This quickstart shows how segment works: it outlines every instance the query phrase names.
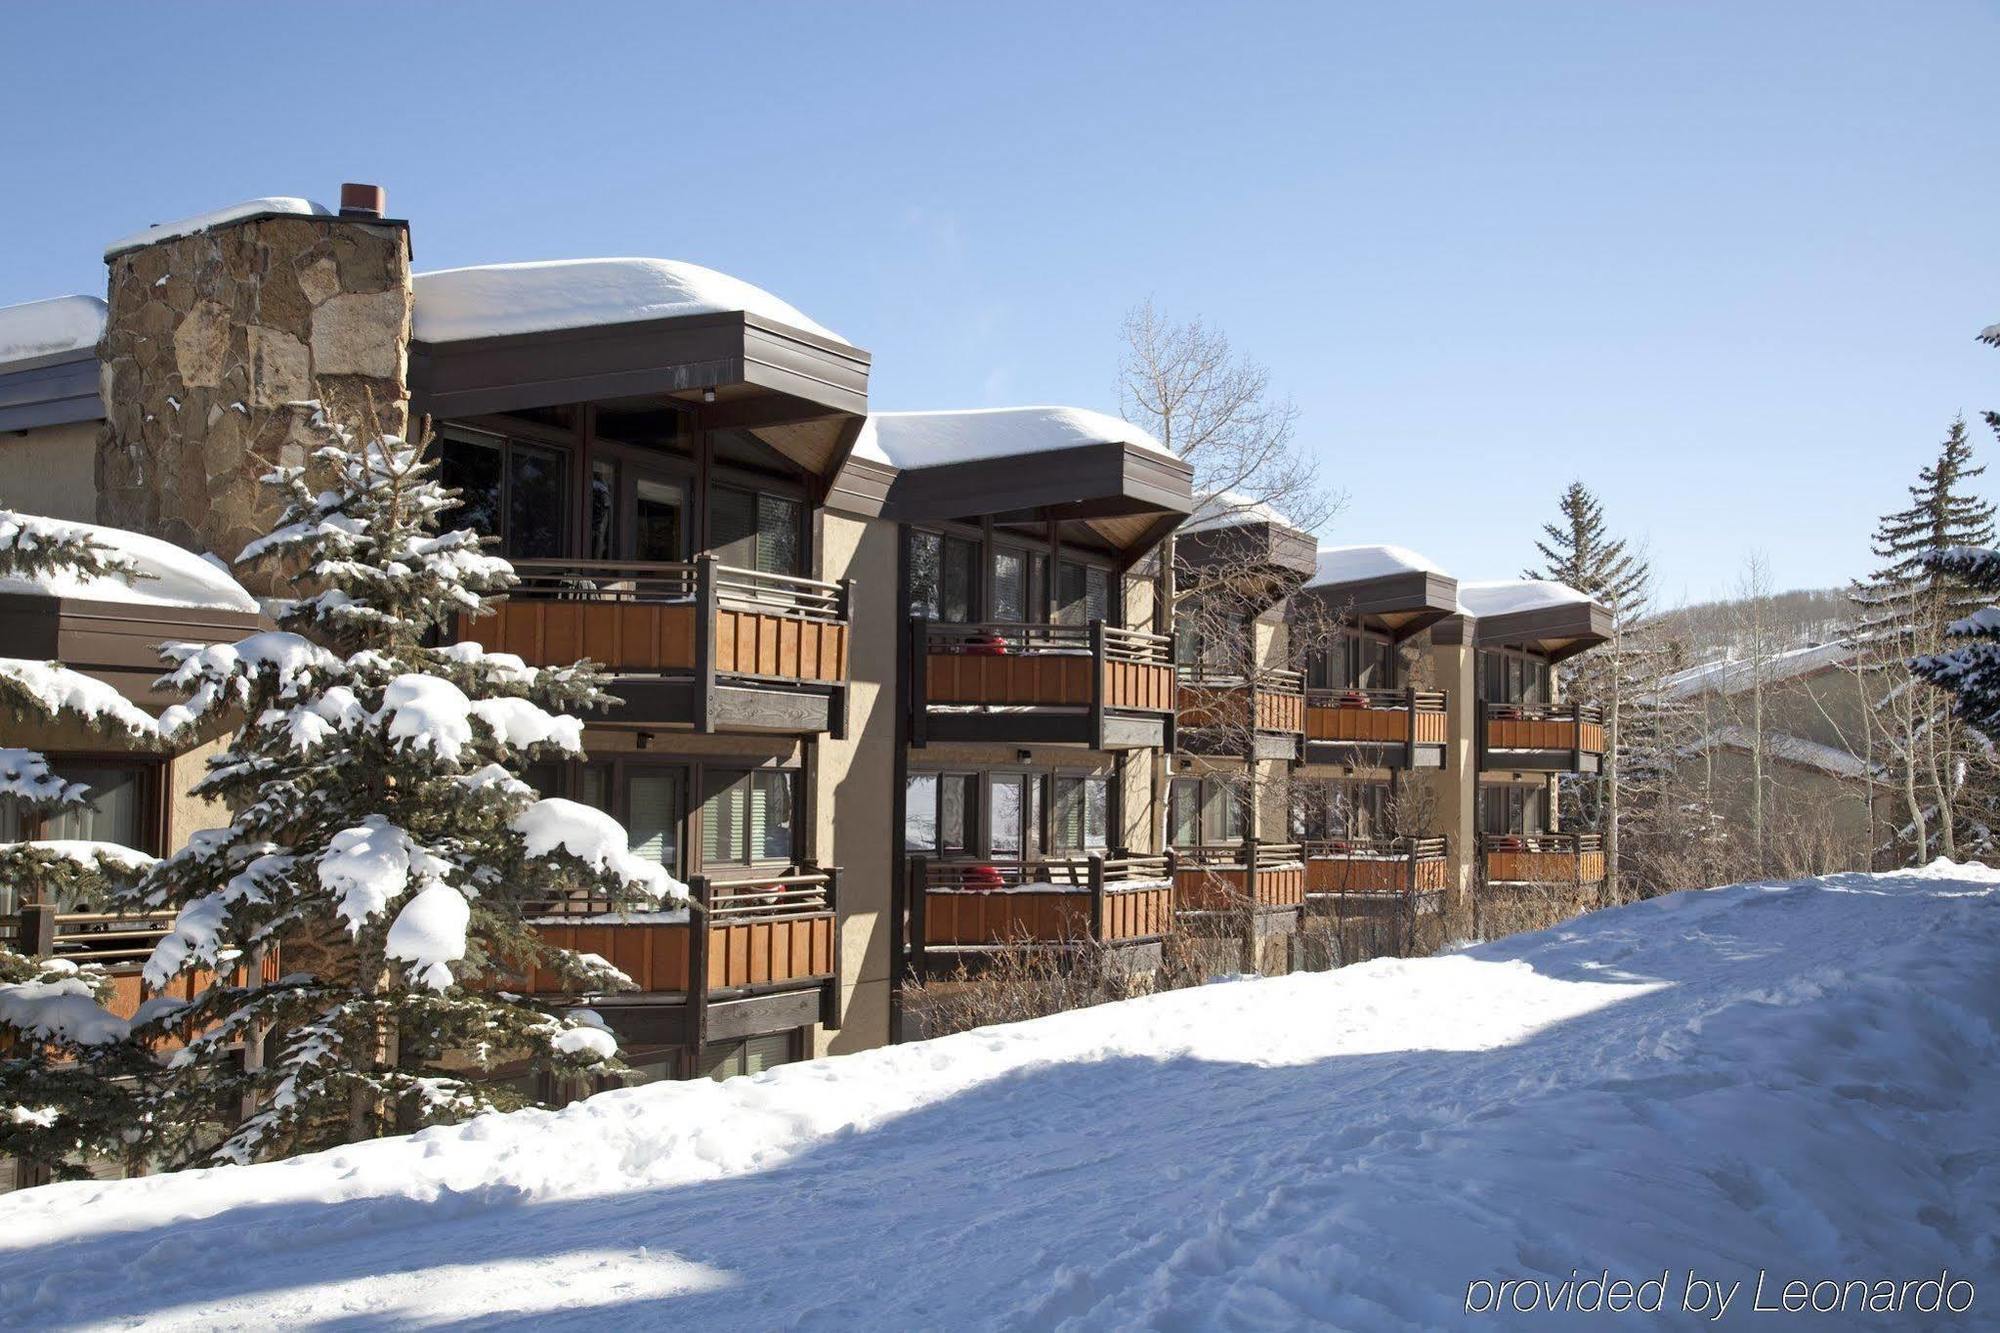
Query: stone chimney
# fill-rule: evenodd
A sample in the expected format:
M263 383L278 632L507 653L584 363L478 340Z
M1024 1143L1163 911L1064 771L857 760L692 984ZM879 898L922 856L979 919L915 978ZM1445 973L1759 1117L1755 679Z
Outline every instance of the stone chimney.
M381 218L382 194L377 187L343 186L345 206L339 216L308 212L296 201L273 200L162 228L107 253L109 313L100 352L102 396L107 418L97 446L97 515L100 522L150 533L228 559L271 527L275 496L257 480L274 463L297 464L321 437L308 426L319 398L331 417L358 425L369 402L383 431L401 434L407 427L412 290L407 225Z

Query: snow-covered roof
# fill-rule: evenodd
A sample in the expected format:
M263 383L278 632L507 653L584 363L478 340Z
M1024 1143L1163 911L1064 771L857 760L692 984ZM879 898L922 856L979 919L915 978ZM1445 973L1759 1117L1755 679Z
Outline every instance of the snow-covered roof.
M1273 506L1236 491L1223 491L1204 500L1196 509L1193 515L1179 530L1184 533L1223 529L1258 523L1264 523L1297 531L1296 525Z
M157 224L113 242L105 248L104 255L108 259L124 251L163 240L196 234L240 219L269 214L305 216L332 216L333 210L313 201L296 197L260 197L170 222Z
M160 539L126 530L0 510L0 542L11 541L19 531L46 531L53 535L84 536L128 560L146 576L129 582L120 577L55 574L34 577L0 577L0 591L141 605L211 609L255 614L258 602L217 563Z
M1661 687L1668 698L1685 699L1707 692L1729 695L1738 693L1761 681L1765 684L1810 674L1827 667L1838 666L1853 660L1858 648L1851 641L1837 640L1775 654L1759 662L1725 658L1688 667L1667 678Z
M1764 738L1764 752L1773 759L1823 772L1833 776L1860 780L1869 776L1870 768L1867 760L1846 750L1785 733L1767 732ZM1710 748L1729 748L1748 752L1755 749L1755 734L1746 727L1730 724L1718 728L1688 747L1684 753L1692 755ZM1883 770L1877 765L1876 776L1881 777Z
M413 336L419 341L441 343L475 338L597 326L708 313L743 312L838 342L847 341L769 292L737 278L692 263L650 258L601 258L485 265L414 274Z
M103 335L107 312L105 301L86 295L69 295L0 308L0 364L93 348Z
M1127 444L1172 458L1172 454L1144 430L1113 416L1088 409L1056 406L870 413L852 451L853 456L908 469L1037 453L1102 443Z
M1593 601L1588 595L1561 583L1544 580L1503 580L1462 583L1458 585L1459 613L1476 619L1488 618L1567 605L1587 604Z
M1315 572L1304 587L1330 586L1407 573L1444 574L1443 570L1419 553L1397 545L1376 544L1372 545L1349 545L1318 548Z

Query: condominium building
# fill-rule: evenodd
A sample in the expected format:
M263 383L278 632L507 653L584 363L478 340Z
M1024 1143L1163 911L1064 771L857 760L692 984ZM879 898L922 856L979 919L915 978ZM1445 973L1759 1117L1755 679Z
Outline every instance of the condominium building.
M137 233L107 249L107 293L0 310L0 498L16 509L143 534L171 553L233 553L268 528L276 504L257 479L271 463L302 460L321 409L400 433L427 427L463 524L488 534L522 579L490 616L461 621L457 635L542 665L588 658L609 672L616 705L586 720L587 762L538 767L531 782L615 813L640 849L691 883L703 908L694 923L557 913L538 924L553 942L607 956L641 989L592 999L643 1077L723 1074L895 1040L907 987L1013 948L1115 947L1142 974L1174 931L1211 932L1246 888L1271 942L1292 933L1315 892L1467 892L1485 876L1591 872L1580 838L1551 851L1550 774L1591 771L1603 743L1594 719L1554 702L1549 667L1604 637L1603 609L1543 584L1488 594L1393 546L1323 550L1267 509L1197 508L1190 468L1133 425L1080 407L870 413L870 354L766 290L692 264L633 258L412 271L409 231L372 187L344 187L339 210L273 198ZM259 623L251 588L164 608L128 598L0 589L16 655L62 658L156 710L149 666L160 640L234 638ZM24 736L101 792L91 834L163 853L221 814L183 796L215 738L173 756L109 755L74 736ZM1249 660L1176 627L1175 590L1223 565L1235 571ZM1400 794L1422 786L1435 827L1397 823ZM512 983L564 1003L555 979L531 974Z

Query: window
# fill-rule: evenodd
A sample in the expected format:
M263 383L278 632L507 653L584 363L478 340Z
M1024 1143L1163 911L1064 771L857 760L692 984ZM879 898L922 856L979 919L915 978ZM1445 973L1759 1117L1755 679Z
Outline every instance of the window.
M84 804L58 811L36 812L0 795L0 843L33 840L85 840L111 842L146 852L156 851L151 805L156 782L155 766L79 758L72 760L50 755L49 771L66 782L82 784L87 790ZM0 913L19 909L12 883L0 883Z
M1202 607L1175 621L1176 661L1183 665L1200 667L1210 674L1240 674L1254 657L1254 625L1241 609L1224 610L1213 607Z
M973 848L974 814L977 808L978 779L976 774L912 774L906 782L905 851L944 854L965 853Z
M468 527L498 539L499 553L510 558L557 558L567 554L568 488L569 453L562 449L453 429L440 437L441 478L444 484L461 492L458 505L444 520L451 526Z
M942 595L942 537L935 533L912 531L908 534L909 594L909 615L934 620L940 619Z
M970 623L978 618L979 600L979 545L975 542L947 536L944 540L942 578L941 619L948 623L961 624Z
M1063 561L1058 568L1058 622L1066 624L1086 624L1094 620L1111 621L1109 571L1099 566Z
M1074 777L1057 776L1054 780L1054 821L1052 833L1055 850L1062 852L1101 851L1107 848L1110 823L1110 780L1102 776Z
M1309 664L1308 685L1313 688L1342 690L1393 689L1400 684L1401 665L1396 647L1385 638L1344 630L1323 652L1314 654Z
M784 770L759 770L748 772L712 773L707 782L709 794L702 807L704 865L791 863L797 857L796 798L798 773Z
M709 548L722 563L759 572L795 576L803 572L802 506L798 500L766 492L716 486L711 491Z
M993 557L993 620L1004 623L1020 623L1027 621L1027 560L1024 552L1006 548L996 548Z
M1479 794L1480 832L1501 835L1531 835L1543 832L1545 825L1546 791L1542 788L1516 784L1482 786Z
M686 490L679 482L653 477L637 477L633 484L633 525L632 558L641 561L679 561L686 558Z
M1200 845L1202 788L1202 780L1198 778L1177 778L1172 780L1169 795L1170 844L1176 847L1191 847Z
M614 461L600 459L592 462L590 485L590 531L589 558L595 560L611 560L617 558L619 550L617 542L618 466Z
M1203 782L1201 817L1201 841L1208 845L1227 845L1241 842L1246 834L1242 795L1233 784L1218 779L1208 779Z
M996 857L1032 859L1040 852L1041 787L1039 778L1025 774L1003 774L991 778L988 801L989 852Z
M680 831L683 814L685 775L682 770L671 768L634 767L627 770L627 795L628 813L625 821L632 851L663 866L671 873L680 874Z
M1481 697L1488 702L1516 704L1544 704L1552 701L1550 665L1547 661L1514 653L1485 651L1480 654L1479 673Z
M1027 623L1047 623L1049 613L1048 556L1039 552L1030 552L1028 560Z
M798 1041L795 1033L788 1031L726 1042L710 1042L703 1049L701 1076L719 1080L756 1073L797 1060Z

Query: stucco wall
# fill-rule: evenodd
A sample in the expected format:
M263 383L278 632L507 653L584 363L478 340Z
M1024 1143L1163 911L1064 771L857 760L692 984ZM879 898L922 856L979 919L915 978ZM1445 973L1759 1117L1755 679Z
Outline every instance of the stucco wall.
M95 455L98 426L93 421L41 427L19 434L0 434L0 503L23 512L83 522L96 521Z

